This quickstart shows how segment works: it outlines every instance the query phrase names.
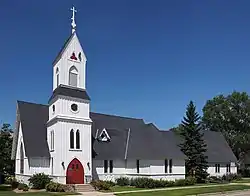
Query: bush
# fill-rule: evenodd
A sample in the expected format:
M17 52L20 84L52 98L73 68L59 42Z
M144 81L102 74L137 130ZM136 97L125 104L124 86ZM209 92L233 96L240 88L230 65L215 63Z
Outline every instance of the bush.
M104 181L109 184L110 184L111 188L112 187L116 185L116 183L112 181Z
M64 185L64 192L75 192L76 191L75 186L76 185L72 185L66 184L68 185Z
M28 185L23 183L20 183L18 186L18 190L28 191L29 189Z
M174 184L176 186L185 186L186 184L186 179L178 179L180 180L176 180Z
M227 175L223 175L222 178L223 181L232 182L234 180L241 180L241 175L233 174L225 174Z
M4 183L6 184L10 184L11 185L14 180L17 181L14 176L7 176L6 178L5 176Z
M223 181L221 177L214 176L210 176L206 179L206 183L223 183Z
M29 190L29 189L28 185L25 184L23 188L23 192L24 190L25 192Z
M37 173L39 174L34 174L30 179L29 177L29 181L32 185L32 188L37 189L44 189L47 184L51 182L51 178L49 178L49 176L43 173Z
M193 177L187 177L185 180L185 185L189 186L190 185L195 185L197 183L197 179Z
M250 169L246 168L244 169L239 169L239 175L240 173L242 177L250 177Z
M111 186L110 183L105 182L107 181L98 180L96 181L92 181L91 184L95 189L96 190L110 190Z
M129 178L125 177L121 177L117 179L116 180L116 184L120 186L126 186L130 185L130 181Z
M46 188L46 191L51 192L67 192L65 191L66 189L66 185L65 185L58 183L55 182L51 182L47 184L45 188Z

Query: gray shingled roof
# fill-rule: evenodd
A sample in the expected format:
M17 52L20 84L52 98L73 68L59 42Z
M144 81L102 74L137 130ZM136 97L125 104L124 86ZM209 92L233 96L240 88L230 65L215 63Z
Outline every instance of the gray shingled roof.
M52 95L49 100L49 102L58 95L68 96L72 97L86 100L90 100L90 98L86 91L87 90L84 90L77 88L67 86L60 84L62 85L60 85L54 90Z
M21 101L18 101L18 108L20 115L20 119L22 128L24 144L26 155L26 156L31 157L50 157L49 148L48 149L47 138L47 126L46 124L48 120L48 106L46 105L35 104Z
M207 151L205 154L208 158L208 162L211 163L215 163L222 162L220 163L231 162L237 162L237 159L230 147L226 141L222 133L213 131L206 130L205 132L204 130L204 140L207 145ZM172 132L172 135L177 145L180 144L180 137L173 133L175 132L171 131L169 132Z
M175 136L173 132L167 131L160 131L153 123L145 124L142 119L131 118L90 112L90 117L93 121L92 128L92 133L93 137L99 136L104 127L111 138L110 142L102 142L95 140L93 147L97 155L95 158L100 160L107 159L157 159L170 158L185 159L186 157L180 150L178 146L179 138ZM48 119L48 106L37 104L18 101L18 108L20 115L20 120L22 124L23 135L25 144L25 150L28 157L39 156L49 157L49 151L46 139L46 123ZM224 138L220 133L212 132L205 133L205 140L208 146L208 152L209 162L223 162L236 161L235 157Z
M207 150L206 154L208 157L208 162L231 162L237 162L237 159L230 147L226 141L222 133L213 131L204 131L204 139L207 145Z

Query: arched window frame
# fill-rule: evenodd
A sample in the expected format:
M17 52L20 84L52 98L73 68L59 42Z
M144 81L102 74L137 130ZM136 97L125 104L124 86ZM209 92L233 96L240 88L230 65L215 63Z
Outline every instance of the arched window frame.
M76 149L80 149L80 132L78 129L76 132Z
M69 80L68 84L71 86L76 87L78 87L79 80L79 76L77 68L75 66L71 66L69 70ZM75 79L76 81L73 80Z
M23 144L21 141L20 150L20 174L23 174L24 172L24 155Z
M74 131L75 130L71 129L70 134L70 149L74 149L74 145L75 147L74 142Z
M57 66L56 71L56 85L58 88L59 84L59 68Z

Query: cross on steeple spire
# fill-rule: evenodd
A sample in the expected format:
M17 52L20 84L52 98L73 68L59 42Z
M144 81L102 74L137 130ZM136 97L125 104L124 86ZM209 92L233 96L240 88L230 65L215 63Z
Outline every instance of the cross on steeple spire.
M72 14L72 19L71 17L72 23L71 21L72 30L72 34L75 32L76 28L75 18L75 14L77 11L74 6L71 8Z

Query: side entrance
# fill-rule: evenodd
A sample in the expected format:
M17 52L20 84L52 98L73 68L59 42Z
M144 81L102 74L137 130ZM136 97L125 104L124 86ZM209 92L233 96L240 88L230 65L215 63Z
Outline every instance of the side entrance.
M74 158L69 164L67 169L66 176L66 183L69 184L84 184L84 169L81 163L78 159Z

